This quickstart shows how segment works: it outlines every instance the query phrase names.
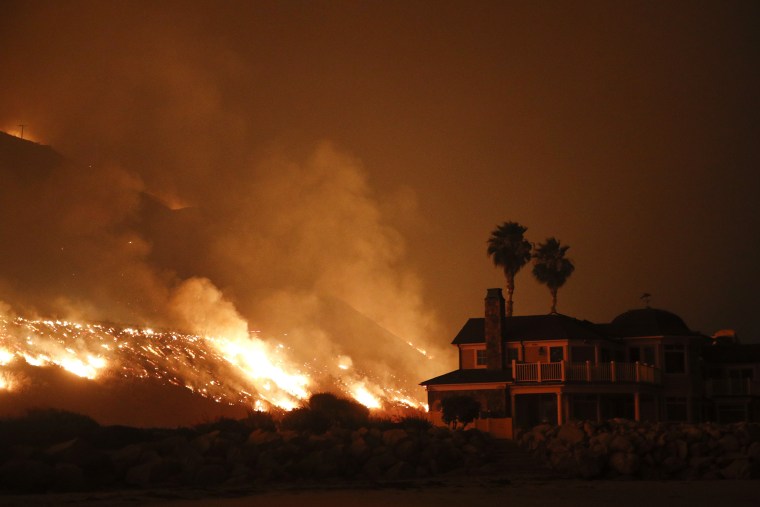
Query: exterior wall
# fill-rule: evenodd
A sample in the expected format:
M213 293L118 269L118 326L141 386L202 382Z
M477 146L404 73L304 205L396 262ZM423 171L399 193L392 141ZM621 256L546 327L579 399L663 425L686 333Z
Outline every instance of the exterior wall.
M485 345L463 345L459 347L460 361L460 369L465 369L485 368L487 365L477 365L477 350L485 350Z
M428 404L431 413L437 412L440 416L441 408L441 401L447 397L464 395L474 397L480 404L481 417L501 417L510 416L511 407L509 401L507 388L494 388L491 389L428 390Z

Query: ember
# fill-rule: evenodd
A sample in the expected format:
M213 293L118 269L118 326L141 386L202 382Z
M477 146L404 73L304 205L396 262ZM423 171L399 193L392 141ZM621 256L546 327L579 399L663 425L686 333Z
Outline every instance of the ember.
M34 367L59 367L82 378L98 381L118 376L129 379L155 379L184 388L221 403L243 404L257 410L264 410L272 406L287 410L295 409L317 389L340 391L372 409L400 406L422 409L426 406L401 389L381 386L356 369L348 356L335 358L344 377L327 380L317 364L294 365L288 358L288 348L283 344L274 345L260 338L258 331L245 336L205 336L145 328L51 320L32 320L17 318L0 318L0 390L15 390L17 386L10 369L15 361L23 361Z

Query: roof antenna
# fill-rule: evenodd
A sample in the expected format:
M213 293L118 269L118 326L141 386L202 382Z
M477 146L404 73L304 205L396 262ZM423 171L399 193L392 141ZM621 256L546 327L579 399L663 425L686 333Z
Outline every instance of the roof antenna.
M644 292L640 297L640 301L641 299L644 303L646 308L650 308L650 303L651 295L652 294Z
M18 125L20 128L20 139L23 139L24 137L24 130L25 124L20 124Z

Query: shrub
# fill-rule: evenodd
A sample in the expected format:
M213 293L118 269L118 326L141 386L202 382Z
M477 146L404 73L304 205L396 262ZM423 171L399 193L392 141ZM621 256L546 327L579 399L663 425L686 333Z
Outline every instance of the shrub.
M454 429L463 429L478 416L480 409L480 403L470 396L464 395L459 395L441 399L442 411L442 421L449 425Z
M309 400L309 408L322 416L328 421L330 426L354 429L368 424L369 418L369 409L363 405L353 400L338 397L329 393L318 393L311 396Z
M30 409L24 416L0 421L0 443L20 443L51 444L78 437L86 437L91 435L100 427L98 423L88 416L57 409Z
M267 431L274 431L276 428L274 418L271 413L262 411L256 411L250 410L247 414L245 421L246 424L249 429L254 430L260 429Z
M284 415L280 423L282 429L303 432L308 432L316 434L321 434L327 431L330 426L329 420L323 415L309 408L302 407L293 410Z

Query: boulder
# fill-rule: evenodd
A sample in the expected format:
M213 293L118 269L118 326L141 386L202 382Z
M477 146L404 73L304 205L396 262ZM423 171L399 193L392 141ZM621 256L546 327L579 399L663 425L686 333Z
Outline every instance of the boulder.
M617 451L610 455L608 463L611 469L622 475L631 476L635 475L638 471L641 463L638 455L634 453L630 452Z
M78 466L71 463L60 463L55 466L54 471L53 486L56 490L63 491L80 491L85 489L86 484L85 475L82 469Z
M735 459L727 466L720 470L720 475L726 479L731 479L735 480L740 479L751 479L751 472L752 468L749 459Z
M562 442L570 446L573 446L579 444L585 440L586 434L583 429L580 428L576 422L567 422L561 426L557 434L557 438Z
M409 438L408 434L405 430L401 429L390 429L382 432L382 440L385 445L391 447L395 447L403 440Z

